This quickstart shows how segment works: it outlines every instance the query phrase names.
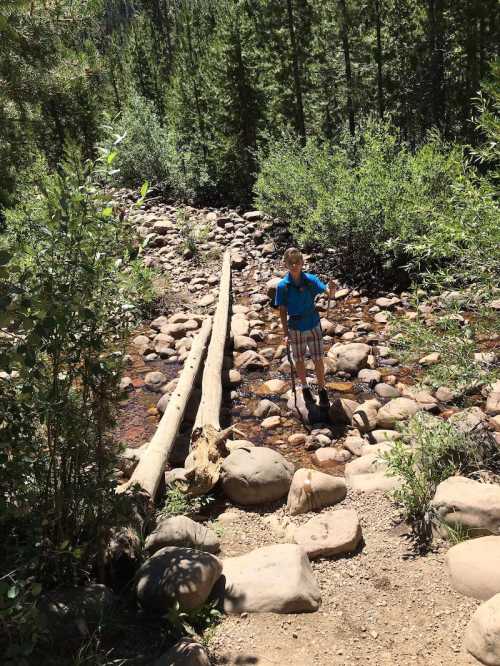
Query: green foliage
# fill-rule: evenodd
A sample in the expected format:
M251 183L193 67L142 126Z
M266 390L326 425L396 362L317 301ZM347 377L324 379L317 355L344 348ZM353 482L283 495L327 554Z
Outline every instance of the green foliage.
M260 171L255 187L258 205L268 213L288 221L292 232L299 243L335 247L337 260L352 272L383 271L403 266L414 276L443 267L450 282L491 284L500 270L498 204L488 183L479 179L463 161L460 148L447 148L434 133L413 154L389 124L370 121L354 140L345 133L335 148L310 138L304 146L290 135L275 141L260 153ZM461 271L454 270L458 263Z
M184 635L197 636L214 627L221 622L223 616L221 612L216 608L217 602L207 602L198 608L190 610L181 610L177 600L167 613L166 618L170 630L174 637L179 638Z
M120 279L120 269L127 258L129 226L114 215L112 207L97 185L113 162L104 154L98 164L82 162L77 150L69 149L59 171L28 190L26 201L7 216L7 230L0 253L0 301L2 305L0 339L0 534L0 560L15 573L15 587L33 592L32 582L40 582L44 587L59 584L76 584L93 574L102 580L104 546L109 525L120 523L124 501L115 494L115 449L109 433L114 422L125 341L134 319L134 306ZM31 623L29 594L23 595L18 612L1 616L8 627L0 640L0 648L7 634L22 635L24 623L36 633L36 622Z
M394 338L392 344L398 356L406 363L415 363L422 357L434 352L439 354L439 361L424 369L420 382L435 389L445 385L456 394L458 399L465 393L476 390L485 384L493 382L500 376L500 370L494 365L475 360L474 353L478 350L477 336L494 336L498 326L494 316L478 315L470 322L466 322L456 313L444 311L424 320L421 316L413 320L402 317L390 321L390 331Z
M408 423L402 427L402 439L395 441L391 450L382 455L388 466L388 473L401 477L401 488L393 491L394 498L401 507L406 518L411 524L417 538L424 544L428 544L432 538L432 525L435 519L430 510L430 504L439 483L454 475L473 476L484 470L500 471L500 454L492 438L485 432L461 434L452 424L421 411L410 419Z
M207 495L192 497L182 491L178 485L173 485L167 489L164 506L159 513L159 517L169 517L179 515L188 515L197 514L214 500L213 496Z

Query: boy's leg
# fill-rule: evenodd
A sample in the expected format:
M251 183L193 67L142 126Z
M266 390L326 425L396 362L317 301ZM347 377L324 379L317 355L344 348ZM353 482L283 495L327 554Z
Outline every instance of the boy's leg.
M299 380L304 386L307 384L306 373L304 358L300 360L295 360L295 366L297 375Z
M318 386L320 389L325 387L325 373L324 362L323 358L319 359L313 359L317 381Z
M303 331L294 330L289 332L290 342L292 354L292 358L303 395L305 401L312 401L312 395L308 387L307 383L305 363L306 337Z
M320 325L319 325L310 332L308 339L309 348L315 369L319 391L320 405L325 406L329 405L328 395L325 388L324 347L323 346L322 333Z

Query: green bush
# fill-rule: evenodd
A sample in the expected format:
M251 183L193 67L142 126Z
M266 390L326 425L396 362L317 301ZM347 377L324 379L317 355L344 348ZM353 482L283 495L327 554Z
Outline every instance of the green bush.
M165 195L185 200L194 200L205 195L212 185L206 169L197 151L193 150L191 146L181 144L174 130L162 124L151 102L137 94L133 94L122 114L104 128L108 138L120 139L120 151L116 161L117 169L115 176L118 182L124 185L136 187L146 180L162 190Z
M419 412L402 427L402 439L394 441L393 448L382 456L388 465L388 473L401 477L401 488L393 491L393 496L402 509L405 517L410 523L418 540L423 544L428 544L432 538L432 525L436 521L430 510L430 504L439 483L454 475L477 476L482 470L491 470L498 474L500 470L500 454L493 439L486 432L468 433L460 433L452 424L423 412Z
M423 273L445 268L450 283L494 283L500 267L500 231L498 206L492 187L465 164L460 147L448 148L436 134L430 134L426 143L412 153L390 125L369 121L354 140L344 133L337 146L331 147L312 138L304 146L290 136L274 141L259 155L260 171L255 187L257 205L271 215L286 220L299 244L335 247L338 261L351 272L359 273L403 267L413 276L421 277Z

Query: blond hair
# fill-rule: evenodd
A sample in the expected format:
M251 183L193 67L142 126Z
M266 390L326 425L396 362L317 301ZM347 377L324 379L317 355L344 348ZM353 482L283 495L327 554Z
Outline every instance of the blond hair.
M302 260L303 262L303 256L299 249L295 248L296 247L291 247L286 250L283 256L283 260L286 265L287 265L292 262L290 261L297 260Z

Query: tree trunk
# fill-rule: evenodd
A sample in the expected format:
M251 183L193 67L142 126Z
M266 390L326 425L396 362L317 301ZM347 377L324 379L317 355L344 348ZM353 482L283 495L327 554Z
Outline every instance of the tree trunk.
M295 32L292 0L287 0L288 23L292 50L294 81L296 104L296 116L297 128L303 142L305 142L306 133L304 116L300 70L299 60Z
M383 58L381 36L381 13L380 0L375 0L376 39L377 45L376 49L377 71L378 110L380 118L383 119L384 113L383 82Z
M222 455L226 452L224 442L231 429L221 432L219 418L222 395L222 372L224 352L228 329L231 276L231 258L230 251L226 251L223 261L218 304L214 318L213 331L207 355L202 382L202 395L191 439L191 451L185 462L186 475L186 491L192 495L200 495L209 491L218 482L222 460Z
M352 92L353 90L350 54L350 50L348 34L348 17L346 4L345 0L339 0L339 4L341 12L341 34L345 64L347 96L347 109L349 121L349 127L351 135L354 136L355 132L355 122L353 100Z
M195 339L188 357L186 360L176 388L171 397L156 431L127 485L129 487L137 484L154 500L157 491L167 463L168 457L182 421L185 409L193 388L194 383L204 355L212 327L212 318L207 318L203 323L202 327Z

